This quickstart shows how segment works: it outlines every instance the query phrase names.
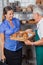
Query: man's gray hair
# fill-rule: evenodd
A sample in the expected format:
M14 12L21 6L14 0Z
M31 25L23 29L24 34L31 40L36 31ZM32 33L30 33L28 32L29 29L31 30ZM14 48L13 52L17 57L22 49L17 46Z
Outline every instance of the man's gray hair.
M36 6L38 7L33 8L33 13L37 13L42 16L43 15L43 11L40 7Z

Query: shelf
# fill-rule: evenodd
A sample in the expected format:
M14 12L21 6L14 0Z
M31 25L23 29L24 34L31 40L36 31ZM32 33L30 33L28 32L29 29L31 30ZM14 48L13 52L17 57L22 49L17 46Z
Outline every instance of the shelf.
M18 18L20 20L28 20L32 19L32 12L14 12L14 17Z
M31 14L32 12L33 11L29 12L24 12L20 11L22 12L18 11L20 12L15 12L13 13L24 14Z

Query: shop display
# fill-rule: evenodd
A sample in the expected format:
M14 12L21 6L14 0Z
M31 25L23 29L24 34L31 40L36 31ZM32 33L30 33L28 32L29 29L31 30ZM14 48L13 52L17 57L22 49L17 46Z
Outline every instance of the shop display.
M26 21L24 20L20 22L22 22L22 24L26 24Z
M21 7L17 6L16 5L16 10L17 12L22 11Z
M24 24L36 24L36 23L34 19L30 19L30 20L25 21L27 20L22 20L21 23Z
M22 12L26 12L26 8L24 7L22 7Z
M27 12L32 12L33 11L33 7L30 5L31 6L27 6Z
M28 21L28 24L36 24L35 20L33 19L32 19Z

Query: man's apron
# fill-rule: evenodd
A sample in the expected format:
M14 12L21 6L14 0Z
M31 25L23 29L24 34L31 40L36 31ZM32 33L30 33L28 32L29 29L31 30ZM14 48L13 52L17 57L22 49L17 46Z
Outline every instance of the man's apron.
M37 65L43 65L43 46L35 46L36 53L36 57ZM35 40L36 41L40 40L40 39L37 33L37 29L35 32L36 33Z

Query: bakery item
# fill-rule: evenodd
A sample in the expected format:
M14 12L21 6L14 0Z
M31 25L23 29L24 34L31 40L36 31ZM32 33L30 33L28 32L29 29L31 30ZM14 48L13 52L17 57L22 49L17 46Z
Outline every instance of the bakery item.
M25 41L25 40L29 39L34 36L34 33L32 32L22 31L20 31L10 36L10 39L15 40L21 41Z
M24 20L23 19L22 24L26 24L26 21Z

